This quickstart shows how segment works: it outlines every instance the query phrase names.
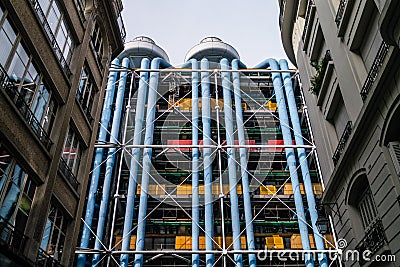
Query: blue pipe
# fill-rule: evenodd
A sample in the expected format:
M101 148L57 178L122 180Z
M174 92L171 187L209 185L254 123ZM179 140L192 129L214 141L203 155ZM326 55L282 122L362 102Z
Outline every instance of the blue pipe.
M323 237L319 233L316 223L318 219L318 213L316 207L316 203L312 184L309 170L305 148L297 148L298 158L300 163L306 196L308 204L308 209L309 211L313 229L316 248L319 250L325 250ZM296 145L304 145L299 117L293 88L292 83L291 77L289 72L282 72L285 90L289 108L290 116L295 137ZM319 259L319 263L321 267L327 267L328 263L326 255L323 253ZM283 59L279 61L280 69L283 70L289 70L288 64L286 60Z
M212 171L211 148L207 148L203 148L204 174L204 190L205 212L205 230L206 246L206 250L213 250L213 210L212 203L213 205L212 192ZM203 144L206 146L211 145L211 122L210 99L210 72L201 72L202 103L202 113L203 135ZM212 267L214 263L214 254L206 254L206 267ZM205 58L201 60L201 70L209 70L209 61Z
M227 150L228 164L228 168L230 191L231 215L232 224L233 244L234 250L241 250L240 225L239 210L237 190L237 182L235 156L235 148L229 147ZM228 146L234 145L234 134L231 93L230 83L230 73L225 71L229 69L229 64L228 60L224 58L220 62L222 73L221 72L222 78L223 95L224 107L225 128L226 132L226 142ZM241 254L235 254L234 257L235 265L239 267L243 266Z
M304 250L310 250L310 244L308 235L308 231L301 192L300 191L300 186L296 166L296 160L293 148L285 148L287 163L289 167L291 180L294 191L294 196L295 204L302 244ZM281 128L285 146L286 145L292 145L291 131L289 127L289 122L286 103L283 91L281 77L280 73L272 72L272 78L277 101L279 118L281 122ZM254 68L266 68L269 66L273 70L279 70L278 62L274 59L268 59L258 65ZM305 262L307 267L314 267L314 261L311 254L305 254Z
M93 169L89 191L85 216L85 223L86 223L83 227L81 240L80 245L81 248L88 248L89 241L90 235L90 228L91 228L94 210L96 194L98 187L99 178L100 174L100 165L103 160L103 148L97 148L93 165ZM99 133L98 142L105 142L107 135L107 131L106 127L108 126L110 120L113 100L114 99L115 83L117 75L117 72L110 72L107 85L105 96L105 100L103 106L101 118L101 124L99 128ZM77 267L84 267L86 260L86 254L79 254L77 261ZM117 66L119 65L119 60L117 59L112 60L112 65Z
M108 152L106 164L106 170L103 185L102 198L99 211L99 216L96 233L97 237L95 244L95 250L101 250L101 241L103 237L104 225L106 218L108 202L109 198L112 175L113 170L115 161L115 155L117 148L110 148ZM110 138L110 143L117 144L117 139L119 134L122 110L127 77L126 71L122 71L120 74L120 78L118 87L112 124ZM129 68L130 62L128 58L124 58L122 62L122 68ZM100 254L95 254L92 261L92 265L96 266L100 258Z
M198 169L199 165L199 150L197 147L193 147L192 152L192 250L197 251L199 248L199 224L200 220L199 209L199 173ZM198 72L194 71L192 74L192 145L198 145L198 131L199 109L198 110L199 102L198 97L199 77ZM192 267L199 267L199 254L192 254ZM190 61L193 70L198 70L198 63L196 59L191 59Z
M249 181L247 170L247 155L246 148L243 147L239 149L241 170L243 198L246 227L246 232L247 250L255 250L255 246L253 226L252 220L253 220L250 194ZM245 137L243 117L242 106L240 83L240 76L239 72L233 72L232 75L233 84L236 115L237 126L238 136L239 145L245 145ZM249 254L249 267L256 267L256 263L257 259L255 254ZM239 70L240 62L237 58L232 61L232 70Z
M141 188L137 229L136 250L140 251L144 249L145 241L146 213L147 214L148 189L149 185L150 175L149 175L152 162L152 148L146 147L143 153L143 167L141 183ZM147 106L146 127L144 145L153 145L154 123L156 108L159 72L151 72L150 75L149 90ZM157 70L161 66L171 66L160 58L154 58L151 63L151 69ZM143 263L143 254L135 254L134 267L140 267Z
M122 250L126 251L130 249L130 245L132 224L134 209L134 204L136 189L136 182L138 178L138 170L139 166L138 163L140 159L140 148L134 147L131 151L132 153L130 165L130 172L128 188L127 199L127 205L125 215L123 231ZM135 145L140 145L142 138L142 131L144 118L145 102L147 97L148 85L148 80L149 72L141 72L140 75L139 86L137 96L134 131L133 141L132 144ZM127 266L128 262L129 254L122 254L120 257L120 266ZM150 60L144 57L141 62L141 69L148 69L150 64Z

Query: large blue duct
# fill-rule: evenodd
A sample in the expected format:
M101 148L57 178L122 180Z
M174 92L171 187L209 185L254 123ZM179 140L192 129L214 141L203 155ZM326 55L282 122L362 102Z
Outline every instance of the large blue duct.
M103 237L104 225L106 218L109 196L110 192L110 188L115 160L115 155L117 148L114 147L109 149L107 157L106 166L106 170L103 185L102 198L99 211L99 216L96 233L97 237L95 244L95 250L101 250L101 241ZM110 139L110 143L117 144L120 127L121 118L127 75L126 71L122 71L120 74L120 78L117 93L115 105L115 109L113 115L113 120L111 130ZM128 58L124 58L122 62L122 68L129 68L130 63ZM92 264L96 266L101 254L97 254L93 256Z
M242 185L244 208L246 227L246 232L247 250L255 250L254 233L252 220L253 220L251 203L249 183L248 175L247 170L247 155L246 148L242 147L239 149L241 170ZM239 146L245 146L245 137L243 117L242 104L240 84L240 72L234 71L232 74L236 115L237 126ZM249 267L256 267L256 254L249 254ZM240 62L237 58L232 61L232 69L235 70L239 70Z
M235 155L235 148L231 147L228 147L227 150L228 166L228 170L230 190L231 216L232 225L233 243L234 250L241 250L240 225L239 210L237 190L237 183ZM232 103L230 73L225 71L229 69L229 64L228 60L224 58L220 62L221 68L224 108L225 127L226 133L226 142L228 146L233 146L234 144L234 133L232 107ZM235 263L237 267L243 266L241 254L235 254L234 259Z
M150 178L150 170L152 163L152 147L145 147L143 153L143 165L141 184L141 188L138 218L137 233L136 246L136 250L140 251L144 249L145 242L145 238L146 216L147 212L148 190ZM153 145L154 126L154 122L156 110L157 93L158 87L159 72L151 72L150 75L149 90L147 106L146 127L144 145ZM170 67L169 63L160 58L154 58L151 63L151 69L157 70L161 67ZM141 267L143 263L143 254L135 254L134 267Z
M103 160L103 156L104 148L97 148L95 153L95 157L94 161L90 187L89 190L86 210L85 215L85 225L83 225L82 235L80 245L81 248L88 248L89 241L90 235L90 229L92 225L96 195L98 188L99 179L100 173L100 166ZM105 99L102 111L101 119L101 123L100 127L99 132L98 142L102 143L106 142L107 132L106 128L108 125L110 120L114 95L117 72L110 72L109 76L105 95ZM77 261L77 267L84 267L86 260L86 254L79 254ZM119 66L119 60L115 58L112 62L112 66Z
M130 249L130 246L132 223L134 211L134 202L136 190L136 184L138 177L138 172L140 156L140 148L134 147L132 150L132 156L130 166L130 172L127 196L127 205L125 213L124 226L123 231L122 250L126 251ZM135 112L135 120L133 141L132 144L135 145L140 145L142 138L142 132L144 117L145 104L147 96L148 86L148 80L149 72L141 72L140 75L139 86L137 94L137 100ZM128 266L128 255L123 253L120 257L120 262L121 266ZM148 69L150 64L150 60L144 57L141 62L141 69Z
M212 186L212 171L211 148L207 147L203 147L204 187L205 215L205 228L206 250L213 250L213 209ZM211 121L210 98L210 72L201 72L202 103L202 113L203 135L203 144L207 146L211 145ZM214 254L206 254L206 267L212 267L214 263ZM209 63L207 59L201 59L201 70L209 70Z
M192 153L192 250L197 251L199 248L199 224L200 220L199 207L200 203L199 202L199 148L193 146ZM196 59L191 59L190 62L194 71L192 74L192 145L198 145L198 131L199 109L198 91L199 83L199 75L197 71L198 69L198 63ZM192 254L192 267L199 267L199 254Z
M309 211L313 229L316 248L319 250L325 250L323 237L319 233L316 223L318 219L318 213L316 209L316 203L309 169L307 159L305 148L297 148L298 158L300 163L306 196L308 204L308 209ZM301 132L301 126L298 114L297 106L295 101L295 97L291 78L289 72L282 72L284 84L292 125L294 132L295 140L297 145L304 145L303 138ZM325 254L319 259L319 263L321 267L328 267L328 262ZM288 70L288 64L286 60L283 59L279 61L280 69L283 70Z
M293 148L286 147L285 150L287 162L289 168L291 181L293 187L295 204L302 244L304 250L310 250L310 243L308 235L308 231L301 192L299 180L296 168L296 160ZM278 108L278 115L281 122L281 128L285 146L286 145L292 145L292 138L286 106L286 102L283 91L281 76L278 72L272 72L272 77ZM265 68L269 67L273 70L279 70L278 62L274 59L267 59L253 68ZM311 254L307 254L305 261L307 267L313 267L314 263Z

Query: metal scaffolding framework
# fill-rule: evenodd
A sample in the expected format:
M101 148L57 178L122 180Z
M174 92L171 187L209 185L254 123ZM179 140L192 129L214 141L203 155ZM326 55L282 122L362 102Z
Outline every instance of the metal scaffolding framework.
M318 218L326 215L317 210L324 187L311 128L298 74L287 67L287 63L270 59L251 69L244 68L237 59L215 62L204 59L200 61L192 59L180 68L172 67L161 58L141 59L141 68L132 68L132 58L126 57L122 61L114 60L109 76L93 167L91 174L85 213L83 217L82 238L76 250L78 267L90 261L93 266L302 266L340 266L340 261L328 260L329 256L341 254L330 222L328 233L320 234L316 224ZM302 257L282 260L279 256L285 253Z

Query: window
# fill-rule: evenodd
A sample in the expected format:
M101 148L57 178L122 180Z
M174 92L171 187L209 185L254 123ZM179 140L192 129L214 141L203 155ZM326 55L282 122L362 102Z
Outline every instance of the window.
M82 150L77 136L70 126L67 138L65 144L63 153L62 157L63 159L71 170L74 175L76 176L78 171Z
M96 94L97 90L94 83L90 73L90 69L86 66L85 66L82 71L80 85L79 83L79 88L76 96L82 108L85 112L90 122L92 119L91 112L93 103L94 101L94 95Z
M91 38L91 44L96 56L98 62L100 66L102 65L101 62L103 54L103 40L100 27L97 21L94 26L94 27Z
M53 97L51 92L43 80L43 76L37 68L31 55L25 47L18 32L14 30L7 18L6 12L2 12L3 17L0 21L0 48L0 63L1 71L8 76L8 82L4 89L22 114L27 120L40 139L43 135L43 132L49 133L52 127L58 105Z
M65 18L65 14L59 6L58 1L54 0L39 0L39 4L50 27L51 31L55 38L63 56L69 64L71 59L73 47L74 46L71 33L70 32Z
M370 188L368 187L361 196L358 203L358 209L360 213L361 218L364 229L368 229L375 221L377 217L377 212L374 200Z
M59 168L72 187L76 190L78 188L79 184L76 178L78 171L82 153L82 147L80 144L78 137L75 133L73 129L70 127L65 143L63 153L60 162Z
M78 11L79 15L83 21L85 19L84 14L85 7L86 5L86 1L84 0L74 0L75 5Z
M32 181L28 175L1 143L0 144L0 222L4 222L12 226L21 233L24 233L26 226L36 188L36 184ZM0 238L3 239L9 237L9 232L10 230L5 227L0 229ZM11 240L5 240L6 242Z
M65 238L66 233L67 223L64 214L57 208L52 204L50 208L41 244L41 249L50 255L54 257L55 260L60 261L62 256Z

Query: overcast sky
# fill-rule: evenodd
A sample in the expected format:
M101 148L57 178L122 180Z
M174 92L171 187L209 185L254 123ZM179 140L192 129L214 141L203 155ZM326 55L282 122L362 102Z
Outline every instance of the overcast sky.
M236 0L147 0L143 1L133 0L123 0L124 7L123 16L127 33L126 41L131 41L134 37L143 35L151 38L161 47L165 50L169 57L172 65L179 65L183 63L186 53L203 39L208 36L216 36L234 47L239 53L241 59L249 68L268 58L272 57L277 59L286 58L281 42L278 20L279 15L278 0L250 0L246 1Z

